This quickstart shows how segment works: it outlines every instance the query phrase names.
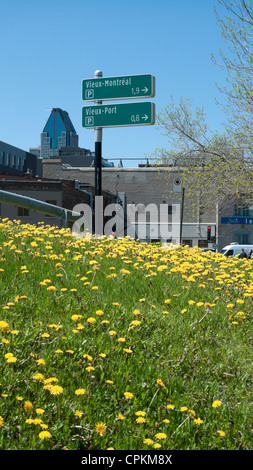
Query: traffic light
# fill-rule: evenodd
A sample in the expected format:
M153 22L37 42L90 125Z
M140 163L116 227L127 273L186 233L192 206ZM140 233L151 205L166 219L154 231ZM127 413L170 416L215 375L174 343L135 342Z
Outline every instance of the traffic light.
M207 229L207 241L210 242L211 240L211 226L208 226Z

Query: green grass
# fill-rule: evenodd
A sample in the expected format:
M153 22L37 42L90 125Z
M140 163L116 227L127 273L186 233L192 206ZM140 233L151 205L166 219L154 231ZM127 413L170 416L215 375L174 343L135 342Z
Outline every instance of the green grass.
M1 294L0 317L0 449L51 449L55 450L100 449L130 450L153 449L252 449L251 425L252 413L252 284L253 272L251 262L225 258L193 249L164 250L158 245L150 245L127 239L113 240L105 239L76 240L70 232L42 225L37 227L4 220L0 225L0 276ZM45 439L42 430L51 434ZM37 409L42 409L44 414L38 414Z

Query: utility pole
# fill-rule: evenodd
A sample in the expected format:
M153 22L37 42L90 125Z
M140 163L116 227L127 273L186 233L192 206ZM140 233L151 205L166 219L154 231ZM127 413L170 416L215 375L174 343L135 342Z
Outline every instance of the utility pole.
M180 245L182 245L182 234L183 218L184 202L184 195L185 189L183 186L182 191L181 207L180 220Z

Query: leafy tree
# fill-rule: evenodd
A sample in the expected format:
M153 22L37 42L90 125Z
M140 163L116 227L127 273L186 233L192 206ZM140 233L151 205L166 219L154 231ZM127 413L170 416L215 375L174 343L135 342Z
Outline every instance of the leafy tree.
M228 128L231 133L232 130L235 137L244 151L252 153L253 139L253 9L252 0L219 0L219 4L223 7L230 16L225 15L222 17L219 11L216 7L214 9L217 20L221 28L221 32L225 42L228 47L228 52L226 55L221 49L219 53L221 61L212 57L215 63L225 69L227 73L227 86L222 88L218 87L221 92L225 93L226 99L225 110L228 115Z
M170 146L170 150L160 149L154 153L160 163L180 167L183 172L184 183L188 196L196 200L196 195L205 209L212 209L216 204L223 205L230 203L243 197L244 201L252 198L253 194L252 154L253 150L253 87L252 79L253 65L253 9L251 0L219 0L219 3L233 16L220 18L216 8L215 13L221 27L224 39L229 45L230 52L228 56L220 51L222 61L220 65L226 68L228 76L228 87L220 90L226 94L226 109L229 113L228 121L223 134L214 133L208 128L204 108L193 109L191 100L181 98L177 106L172 97L167 107L157 115L157 126L168 139Z

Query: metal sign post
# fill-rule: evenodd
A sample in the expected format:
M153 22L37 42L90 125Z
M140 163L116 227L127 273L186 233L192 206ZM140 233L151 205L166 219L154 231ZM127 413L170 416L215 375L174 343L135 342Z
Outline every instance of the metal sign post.
M97 196L101 196L102 190L102 128L100 127L96 127L94 132L95 148L95 195ZM101 78L103 74L102 75L102 71L97 70L96 72L95 70L94 78ZM102 101L96 99L95 104L97 106L102 104Z

